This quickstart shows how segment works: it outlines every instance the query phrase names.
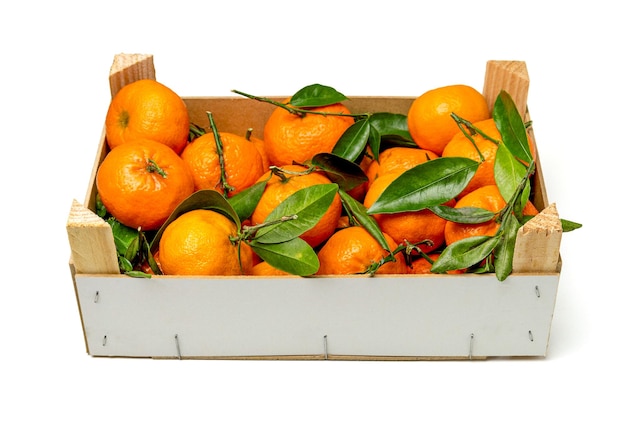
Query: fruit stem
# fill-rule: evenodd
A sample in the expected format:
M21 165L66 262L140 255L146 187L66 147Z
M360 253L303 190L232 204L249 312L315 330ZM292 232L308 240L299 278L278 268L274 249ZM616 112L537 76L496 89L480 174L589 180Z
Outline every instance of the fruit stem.
M472 136L478 134L484 138L492 142L497 145L500 144L500 141L488 135L475 126L469 121L460 117L454 113L451 113L451 117L456 121L457 125L466 138L468 138L476 150L482 163L486 160L478 148Z
M296 176L307 175L315 171L316 168L312 166L307 168L306 170L300 171L293 171L276 166L271 165L269 168L271 172L277 176L284 182L290 178L286 175ZM302 164L297 164L300 165Z
M298 218L298 214L289 215L283 216L276 220L265 222L250 226L246 225L242 226L242 231L241 235L238 240L247 240L251 238L258 230L263 228L269 226L287 221L294 220Z
M224 196L228 196L229 192L233 191L234 187L230 186L227 181L227 175L225 169L225 163L223 151L223 145L218 131L214 121L213 116L211 112L207 111L206 113L209 119L210 124L216 144L216 148L218 156L220 168L220 180L223 191Z
M189 141L192 141L206 133L205 129L204 129L196 124L192 123L190 125L189 137Z
M167 178L167 173L152 159L148 159L148 164L147 168L148 172L155 172L162 176L163 178Z
M389 254L378 261L373 263L369 265L363 273L372 276L377 272L380 267L389 262L397 262L395 257L397 254L406 250L405 258L408 258L412 250L417 250L420 254L424 255L423 251L417 246L423 244L431 246L433 245L433 241L427 239L414 244L412 244L405 240L404 243L399 245L392 251Z

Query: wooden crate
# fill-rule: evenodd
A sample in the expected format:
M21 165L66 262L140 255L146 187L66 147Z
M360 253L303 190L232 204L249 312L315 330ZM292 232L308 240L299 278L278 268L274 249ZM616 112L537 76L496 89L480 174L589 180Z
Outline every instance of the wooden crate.
M120 274L111 229L108 224L95 214L95 172L108 150L103 131L84 203L73 201L66 227L71 249L70 267L82 324L87 353L92 356L127 357L223 359L337 359L360 360L482 359L490 357L541 357L547 355L552 318L556 300L560 271L559 247L562 232L556 206L549 203L539 160L534 180L534 203L542 212L518 231L513 274L501 283L493 274L365 276L311 278L205 277L158 276L150 278L133 278ZM192 122L208 127L207 111L211 111L220 130L242 134L251 126L260 135L273 106L240 97L185 97ZM483 92L491 106L502 88L510 93L524 117L529 119L526 101L529 81L525 63L521 61L488 61ZM124 85L140 78L156 78L151 55L117 55L113 63L110 80L112 96ZM381 111L406 113L414 97L362 97L352 97L347 104L353 112Z

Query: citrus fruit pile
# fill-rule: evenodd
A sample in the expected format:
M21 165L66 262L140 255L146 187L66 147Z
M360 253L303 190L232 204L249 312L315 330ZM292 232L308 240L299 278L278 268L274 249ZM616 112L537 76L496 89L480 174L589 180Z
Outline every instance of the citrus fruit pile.
M144 79L126 85L112 98L105 124L108 151L97 171L98 213L112 225L122 272L131 275L297 275L301 276L366 274L370 275L493 272L502 280L510 273L515 234L521 225L538 212L532 202L535 153L527 129L509 95L503 91L491 109L482 94L467 85L453 85L432 89L415 98L406 114L383 112L350 112L348 98L333 88L317 84L307 86L281 102L240 92L236 93L261 103L270 102L275 106L259 138L218 130L210 113L208 131L190 122L186 104L173 90L154 80Z

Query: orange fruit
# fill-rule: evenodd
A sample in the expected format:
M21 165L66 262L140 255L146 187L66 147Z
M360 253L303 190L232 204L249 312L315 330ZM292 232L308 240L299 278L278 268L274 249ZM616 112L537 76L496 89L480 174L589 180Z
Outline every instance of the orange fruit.
M365 151L359 163L359 165L363 171L367 171L369 167L374 160L373 152L369 144L366 147Z
M337 229L340 229L345 228L351 226L350 219L347 215L343 215L341 216L340 217L337 225Z
M407 115L409 133L420 148L430 150L441 155L445 146L449 141L459 130L457 123L451 116L453 112L458 116L473 123L490 118L489 106L484 96L472 87L465 85L450 85L429 90L418 97L412 103Z
M258 151L261 156L263 165L263 171L266 172L269 168L270 164L266 149L265 148L265 144L263 140L259 138L252 136L250 136L249 140L254 144Z
M274 267L265 261L261 261L253 266L251 271L251 275L256 276L294 276L282 270L281 270Z
M423 252L428 253L433 251L441 246L444 242L444 229L447 221L428 210L424 209L419 211L413 211L385 214L373 214L374 219L378 222L381 231L388 234L395 241L400 244L406 240L412 244L416 244L420 242L428 240L432 242L432 246L425 243L417 245ZM363 204L366 208L370 208L392 181L403 173L400 172L384 174L373 181L365 197Z
M342 103L337 103L328 106L308 108L310 112L303 116L291 113L281 107L276 107L266 122L264 128L264 134L263 138L268 158L271 165L280 166L294 163L302 163L313 158L317 153L330 153L341 136L355 121L351 116L340 116L334 115L338 113L349 115L350 111ZM316 114L320 112L332 113L330 115Z
M220 132L219 136L221 141L225 174L227 183L234 189L228 192L228 196L234 195L251 186L264 172L263 158L253 142L243 137L232 133ZM213 132L208 132L189 143L180 155L184 162L190 167L194 180L195 190L212 189L223 193L222 174L216 142Z
M467 138L463 132L459 130L450 140L443 150L442 157L463 157L471 159L477 162L481 162L476 172L464 190L460 193L460 197L480 187L487 185L495 184L494 169L495 159L498 145L492 141L483 137L478 133L472 136L475 145ZM488 136L499 141L501 140L501 135L497 128L494 120L491 118L483 121L473 123L473 125ZM482 163L479 153L484 157Z
M362 202L369 186L369 180L368 180L347 191L346 193L354 199L360 202Z
M378 171L380 167L380 163L376 160L372 160L369 164L367 169L365 170L364 170L368 179L366 187L366 191L370 187L372 182L379 176Z
M177 154L166 145L148 140L137 140L117 146L108 153L97 170L96 184L99 195L107 211L120 222L132 228L140 228L145 231L158 229L165 221L177 205L194 192L193 178L187 166Z
M212 210L197 209L184 213L166 226L161 237L158 250L161 269L165 275L236 275L249 274L252 268L252 251L248 245L239 245L231 239L236 238L238 233L235 223L225 216Z
M408 274L434 274L431 271L432 265L430 261L423 257L418 257L411 262L407 267ZM461 274L466 272L466 269L458 269L446 272L449 274ZM440 253L432 253L427 256L435 262L439 257Z
M496 185L486 185L475 190L469 193L457 201L455 208L470 207L475 207L482 208L497 213L506 206L506 202L501 195ZM462 239L474 236L494 236L500 225L492 220L478 224L464 224L447 221L445 227L445 241L447 245L451 244ZM530 200L523 209L523 215L535 215L539 212Z
M360 226L352 226L336 231L321 248L317 254L321 265L316 275L343 275L363 273L374 263L379 262L389 254L368 231ZM405 274L407 267L403 255L400 253L395 256L396 261L383 264L376 272L376 274ZM397 244L389 235L383 234L392 251L397 248Z
M270 178L258 203L250 218L253 225L261 224L274 209L282 202L297 191L314 185L331 183L330 179L324 174L320 172L313 172L305 174L297 174L307 170L307 168L299 165L287 165L280 168L284 171L284 178L275 174ZM337 227L342 211L342 204L338 193L329 208L316 225L304 233L300 237L313 247L317 247L331 235ZM270 172L266 172L258 181L264 181L269 177Z
M179 155L188 141L190 126L188 111L185 103L172 89L154 80L148 79L142 79L126 85L112 98L105 118L105 130L107 142L110 148L139 139L150 139L165 144L171 148Z
M432 151L418 148L408 147L390 147L381 152L377 161L373 160L368 167L367 174L371 184L377 177L388 173L403 172L425 162L440 157Z

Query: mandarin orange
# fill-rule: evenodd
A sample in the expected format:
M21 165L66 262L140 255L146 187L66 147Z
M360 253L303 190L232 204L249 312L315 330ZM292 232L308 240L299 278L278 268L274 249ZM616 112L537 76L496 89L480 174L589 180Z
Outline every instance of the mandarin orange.
M177 205L194 192L193 176L188 167L176 153L166 145L148 140L137 140L133 142L120 145L110 151L97 169L96 182L97 191L107 211L121 223L132 228L140 228L145 231L158 229L165 221Z
M250 274L252 267L252 249L247 245L238 245L236 238L238 233L235 223L224 215L211 210L198 209L184 213L166 226L159 242L159 259L162 271L167 275L237 275Z
M428 253L433 251L440 247L444 242L444 229L447 221L427 209L423 209L419 211L409 211L396 213L378 214L373 214L374 219L377 221L381 230L386 233L399 244L404 242L405 240L412 244L419 244L418 246L423 252ZM401 172L383 174L372 182L363 202L363 204L367 209L377 200L390 183L400 176Z
M391 147L384 150L379 154L378 160L371 161L366 174L368 176L370 184L379 176L389 173L403 172L425 162L440 157L432 151L422 149L415 147L405 147L399 146L397 147Z
M219 132L219 136L222 146L222 158L226 182L231 190L225 191L222 176L222 170L215 137L211 131L197 138L188 144L182 152L181 157L191 170L194 180L195 190L212 189L228 196L232 196L253 185L264 172L263 158L252 141L248 140L242 136L226 132Z
M269 214L282 202L297 191L318 184L331 184L330 179L321 172L308 172L308 168L298 165L285 165L280 168L282 172L280 175L274 173L270 179L271 172L265 173L258 181L264 181L270 178L257 205L250 218L253 225L257 225L263 223ZM314 227L299 236L314 248L327 239L336 229L342 212L342 205L339 195L337 194L328 210Z
M417 97L411 105L407 115L409 133L420 148L430 150L441 155L445 146L448 142L459 129L457 123L450 115L454 113L463 119L473 122L484 120L490 117L489 107L485 98L480 92L470 86L460 84L440 87L430 90Z
M344 275L366 273L371 266L380 262L389 254L367 230L360 226L351 226L339 230L333 234L321 248L317 254L321 265L316 275ZM377 270L375 274L405 274L407 270L406 262L402 254L395 254L395 261L385 263ZM389 235L384 234L385 239L392 251L396 249L398 245Z
M336 103L328 106L309 108L307 113L300 115L292 113L281 107L276 107L265 124L263 140L270 164L275 166L288 165L294 163L302 163L313 158L317 153L330 153L341 136L354 122L349 110L342 103Z
M494 166L498 144L486 138L479 134L472 135L473 144L463 132L459 130L450 140L443 150L442 157L465 157L480 163L474 175L464 190L460 193L459 198L478 188L486 185L495 184L494 170ZM491 118L471 124L496 141L501 141L501 134L497 128L494 120Z
M506 206L506 202L501 195L496 185L486 185L471 192L458 200L455 205L455 208L472 207L482 208L497 213L501 211ZM474 236L494 236L500 226L494 219L486 222L477 224L465 224L447 221L445 227L445 244L449 245L462 239ZM523 215L535 215L539 212L530 200L523 209Z
M149 139L165 144L180 154L188 141L190 129L190 120L186 104L172 89L154 80L148 79L141 79L126 85L115 94L111 101L106 115L105 124L106 139L110 148L139 139Z

